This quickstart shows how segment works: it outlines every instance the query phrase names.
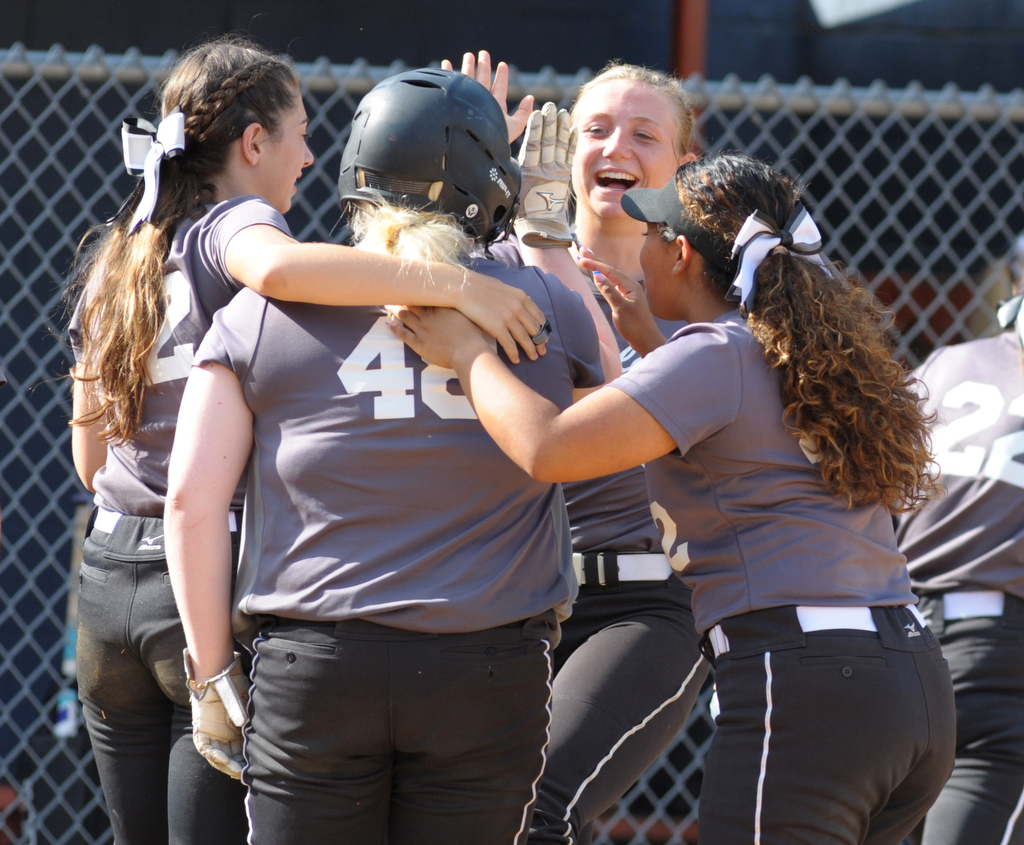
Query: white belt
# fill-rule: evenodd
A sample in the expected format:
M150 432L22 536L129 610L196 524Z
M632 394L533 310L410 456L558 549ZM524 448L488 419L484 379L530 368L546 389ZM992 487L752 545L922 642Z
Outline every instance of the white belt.
M663 581L673 574L673 569L664 553L637 553L621 552L614 555L618 581ZM573 564L579 584L585 586L605 585L610 582L614 584L615 580L610 558L606 560L604 552L593 553L597 560L597 581L592 584L587 582L584 564L584 553L573 553Z
M94 523L94 528L108 534L112 535L123 514L108 510L102 507L98 507L97 514Z
M116 527L124 515L118 512L112 511L102 507L98 507L96 517L93 524L95 529L108 534L113 534ZM236 532L238 528L237 516L235 511L228 511L228 527L230 532Z
M981 617L999 617L1004 614L1005 594L1000 591L955 591L942 594L943 606L943 616L945 620L954 620Z
M821 606L796 606L796 612L798 621L804 633L828 630L859 630L877 632L877 627L872 617L870 607L862 606L855 607L837 606L833 607ZM709 631L709 641L716 658L730 650L730 644L727 636L719 623ZM909 604L907 607L924 628L925 621L915 606Z

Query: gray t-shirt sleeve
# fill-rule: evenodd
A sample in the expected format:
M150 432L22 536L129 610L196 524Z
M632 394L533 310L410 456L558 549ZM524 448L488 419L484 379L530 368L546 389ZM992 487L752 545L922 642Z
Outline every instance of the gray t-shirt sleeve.
M267 300L250 289L242 289L232 303L232 307L223 309L214 314L213 322L197 352L193 364L197 366L207 363L217 363L233 371L240 382L244 385L261 336Z
M581 296L568 288L555 276L530 265L525 265L519 247L519 242L513 235L504 241L491 245L489 249L493 260L513 270L526 268L539 274L547 290L558 329L563 339L573 372L575 386L579 388L596 387L604 383L603 371L600 364L600 349L596 330L589 312L585 307Z
M742 387L740 362L737 348L719 324L694 324L677 333L673 339L638 362L610 385L624 392L645 408L672 437L683 455L695 444L706 439L735 420L739 411Z
M279 230L290 237L290 231L282 214L259 197L241 197L217 207L215 213L209 214L186 232L183 238L175 240L167 264L173 268L180 262L190 264L190 274L194 280L201 307L206 314L211 315L225 305L243 285L230 274L227 267L227 254L230 242L241 231L256 225L266 225Z

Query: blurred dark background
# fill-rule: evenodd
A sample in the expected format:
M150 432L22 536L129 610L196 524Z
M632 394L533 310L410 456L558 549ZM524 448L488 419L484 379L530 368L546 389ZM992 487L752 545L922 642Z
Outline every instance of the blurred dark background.
M388 65L397 58L416 66L482 48L530 73L552 65L559 73L573 73L585 66L597 71L612 57L717 80L732 72L749 82L766 73L787 84L805 74L821 85L842 77L859 86L880 78L893 88L916 80L932 90L952 81L968 91L988 82L1001 92L1024 85L1024 0L918 0L879 14L867 14L880 0L859 0L866 13L861 17L827 29L818 14L831 0L617 0L506 0L502 3L459 0L180 0L164 3L135 0L1 0L0 5L0 48L20 41L30 49L45 50L58 43L77 53L96 43L110 54L136 47L149 56L184 48L200 37L240 29L305 63L323 56L342 65L363 57L373 65Z

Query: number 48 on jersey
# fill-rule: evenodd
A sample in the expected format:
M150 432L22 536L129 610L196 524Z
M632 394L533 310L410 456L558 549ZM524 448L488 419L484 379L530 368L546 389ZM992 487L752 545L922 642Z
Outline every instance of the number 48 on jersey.
M339 369L338 375L346 391L353 394L366 393L379 393L374 399L374 419L392 419L411 418L415 416L415 369L406 364L406 354L418 357L387 328L387 317L381 316L359 342ZM420 393L423 404L443 419L476 419L476 415L466 396L449 393L448 383L457 378L456 373L450 369L428 364L420 375ZM379 368L371 368L374 362L379 360Z

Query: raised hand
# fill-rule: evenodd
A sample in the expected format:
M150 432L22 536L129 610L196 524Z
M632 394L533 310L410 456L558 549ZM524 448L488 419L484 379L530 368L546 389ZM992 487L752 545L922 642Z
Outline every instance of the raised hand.
M558 110L554 103L548 102L543 108L530 114L519 158L522 174L521 203L519 215L514 224L516 233L523 245L540 248L568 248L573 241L567 211L572 164L576 143L576 133L567 110Z
M592 273L596 287L611 307L613 323L621 336L627 340L635 351L642 356L665 343L666 339L658 327L651 312L643 285L608 263L602 261L590 250L583 247L578 263L581 268Z
M510 143L519 137L523 132L530 114L534 106L534 98L531 94L523 98L515 112L509 116L507 112L507 101L509 69L505 62L499 62L492 78L491 73L491 59L488 51L483 50L476 56L470 52L464 53L461 72L485 86L493 95L505 114L507 129ZM451 62L446 59L441 62L442 69L454 70Z

